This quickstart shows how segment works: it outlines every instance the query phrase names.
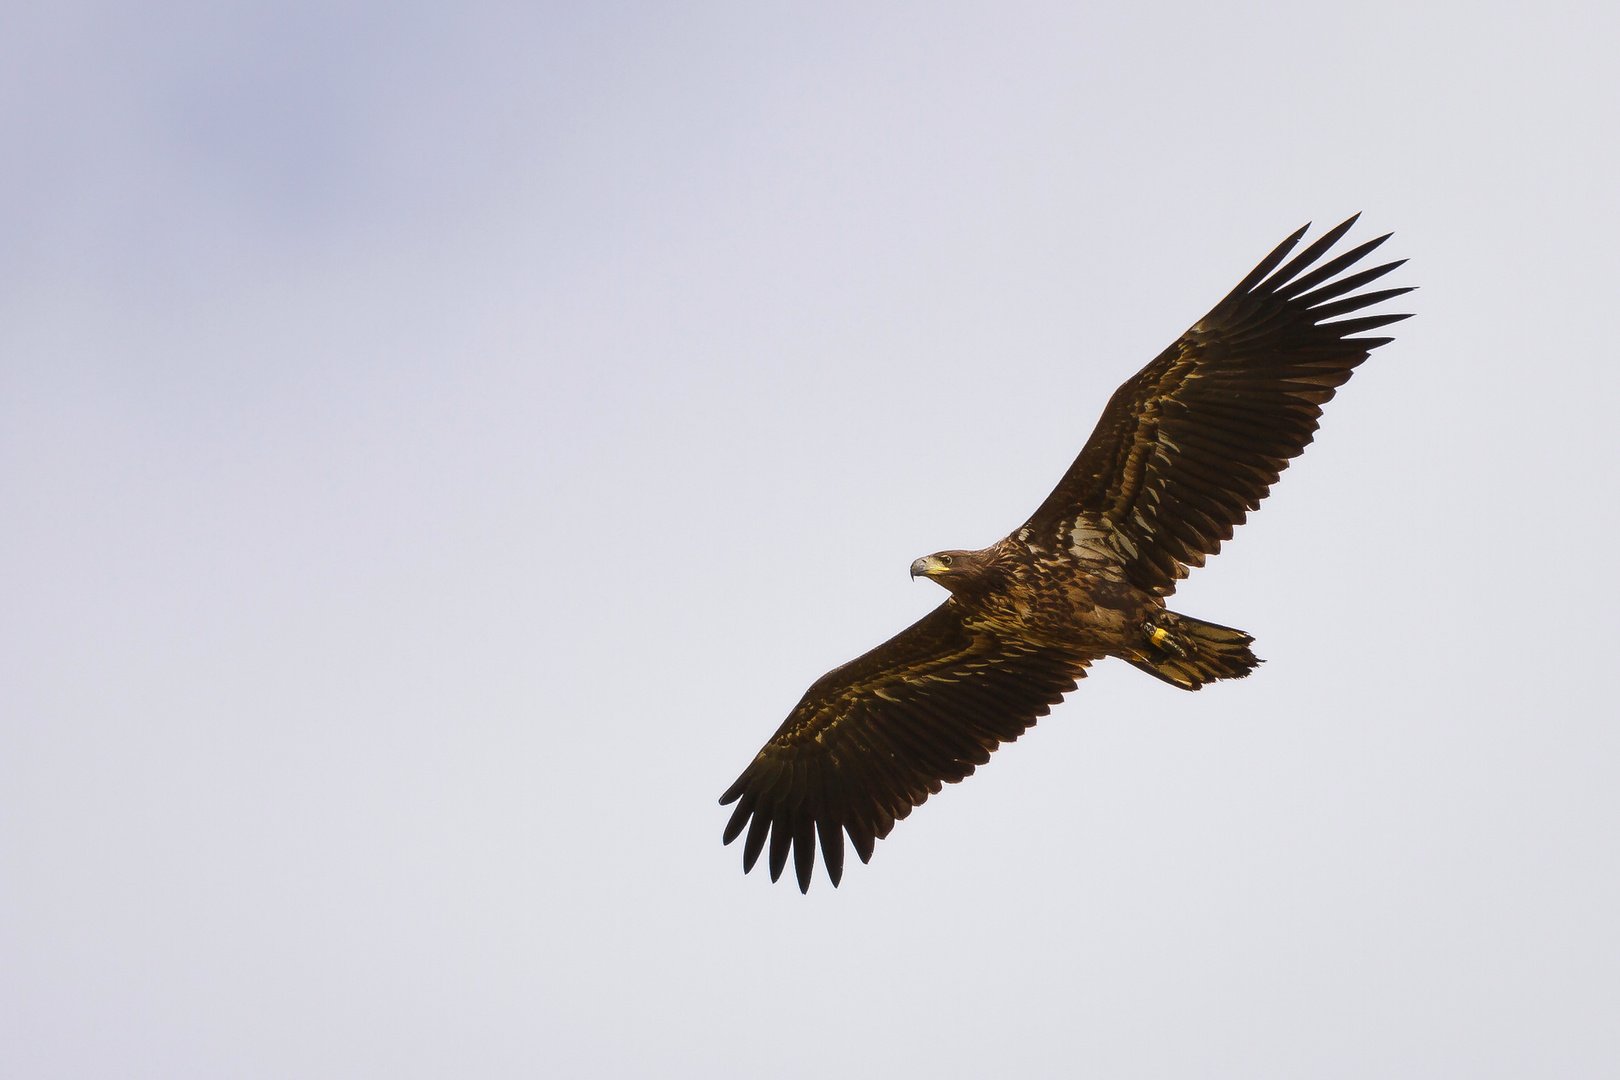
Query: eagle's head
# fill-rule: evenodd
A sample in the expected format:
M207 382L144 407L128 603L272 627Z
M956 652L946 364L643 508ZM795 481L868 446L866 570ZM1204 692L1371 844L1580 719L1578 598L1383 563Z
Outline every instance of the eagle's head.
M948 550L925 556L913 562L910 569L911 578L924 577L932 579L954 593L969 592L986 584L991 572L993 561L988 551Z

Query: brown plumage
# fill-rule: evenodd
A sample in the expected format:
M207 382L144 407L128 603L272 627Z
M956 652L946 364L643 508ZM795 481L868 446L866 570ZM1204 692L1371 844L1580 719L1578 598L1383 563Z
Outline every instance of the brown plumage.
M953 593L946 602L895 638L818 679L720 801L737 804L723 835L728 845L747 829L743 868L750 871L769 839L771 880L779 878L791 849L801 891L810 886L817 836L832 884L841 880L846 833L864 863L896 822L946 784L960 781L1072 691L1091 661L1114 655L1183 690L1246 675L1257 664L1246 633L1165 610L1163 602L1181 578L1219 549L1312 439L1322 407L1385 337L1355 336L1410 316L1382 314L1329 321L1412 290L1356 291L1402 264L1398 261L1338 277L1389 238L1387 234L1316 265L1356 221L1351 217L1281 266L1309 226L1287 238L1208 314L1116 391L1075 463L1026 524L988 549L940 552L913 562L912 575L931 577Z

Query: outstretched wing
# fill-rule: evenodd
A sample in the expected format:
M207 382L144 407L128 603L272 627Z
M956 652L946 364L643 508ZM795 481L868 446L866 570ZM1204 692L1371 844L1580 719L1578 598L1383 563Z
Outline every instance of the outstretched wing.
M737 804L723 836L728 845L747 828L743 869L751 871L769 836L771 880L779 878L791 846L800 890L807 891L814 866L817 832L828 874L836 887L841 878L846 831L863 863L870 858L875 842L931 794L972 774L1000 743L1013 741L1076 685L1090 657L1007 639L973 620L953 598L885 644L830 672L812 685L788 718L719 801Z
M1106 550L1136 586L1161 596L1170 594L1190 566L1201 566L1261 502L1286 466L1312 439L1322 407L1374 349L1392 338L1354 336L1406 318L1407 314L1381 314L1326 322L1412 290L1401 288L1356 292L1405 260L1338 277L1385 241L1388 233L1311 269L1356 221L1352 216L1277 270L1309 226L1287 238L1206 316L1115 393L1076 462L1025 526L1030 542L1082 556Z

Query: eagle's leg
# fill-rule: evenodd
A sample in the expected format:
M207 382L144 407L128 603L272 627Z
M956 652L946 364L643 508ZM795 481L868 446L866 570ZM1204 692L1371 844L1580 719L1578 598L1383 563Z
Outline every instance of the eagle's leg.
M1188 654L1186 650L1170 631L1156 624L1150 620L1143 624L1143 629L1146 634L1151 645L1162 651L1169 652L1178 657L1185 659Z

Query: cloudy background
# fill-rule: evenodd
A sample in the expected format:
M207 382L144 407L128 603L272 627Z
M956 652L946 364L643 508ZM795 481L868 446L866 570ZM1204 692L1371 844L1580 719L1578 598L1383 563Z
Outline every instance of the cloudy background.
M1598 1076L1620 1069L1620 728L1614 713L1615 346L1620 20L1607 5L396 5L13 3L0 23L0 1074L19 1077L868 1076ZM743 876L715 800L816 676L910 623L942 597L905 573L919 553L988 544L1024 519L1073 458L1112 389L1198 317L1285 233L1361 211L1360 239L1388 230L1416 313L1330 406L1320 438L1227 552L1185 584L1177 608L1254 632L1267 663L1254 678L1185 695L1110 661L1022 741L915 813L835 890Z

